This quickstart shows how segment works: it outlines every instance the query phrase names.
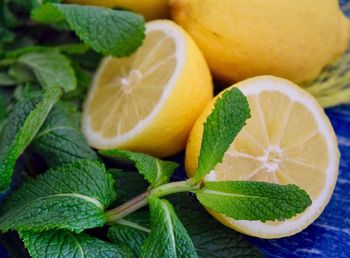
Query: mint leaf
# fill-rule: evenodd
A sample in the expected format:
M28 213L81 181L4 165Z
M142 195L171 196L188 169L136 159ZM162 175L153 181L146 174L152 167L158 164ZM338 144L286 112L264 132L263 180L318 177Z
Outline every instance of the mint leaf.
M142 252L141 257L197 257L192 241L186 230L181 223L176 214L172 205L168 201L163 199L152 198L149 200L151 216L151 232L142 247Z
M139 174L135 172L125 171L120 170L116 169L112 169L108 171L111 174L115 181L115 188L118 193L118 199L113 203L117 205L119 204L120 205L126 202L140 194L144 193L148 189L149 185L145 179Z
M255 247L251 243L247 241L243 235L221 224L206 212L203 208L193 197L193 196L186 193L170 196L170 201L174 203L175 209L182 222L189 234L194 244L198 257L209 258L222 258L241 257L254 258L263 257L262 253Z
M42 52L51 50L55 49L53 47L36 45L28 45L30 46L26 46L14 49L15 50L10 50L5 53L5 56L10 59L15 59L20 57L20 56L34 52Z
M63 102L59 102L52 110L30 146L32 150L44 158L49 167L53 168L62 165L62 164L72 162L83 159L98 160L96 153L89 147L85 138L81 132L75 120L78 115L76 109Z
M24 55L19 58L18 62L27 66L31 68L38 80L44 88L57 87L61 87L67 92L74 90L77 86L77 82L74 71L71 65L69 60L63 55L56 50L48 50L46 51L36 52L32 52Z
M20 235L31 257L36 258L68 257L100 258L108 258L112 257L119 258L124 258L133 257L131 250L123 246L109 243L90 236L84 233L76 234L67 230L49 230L51 231L38 232L36 233L28 231L21 232Z
M125 218L117 221L117 224L112 225L109 229L108 233L108 237L112 242L116 243L120 243L128 246L133 252L135 257L140 257L141 253L141 247L143 243L148 236L150 232L149 225L149 216L148 212L139 212L132 214Z
M59 99L62 93L62 91L58 88L49 88L44 94L42 98L33 98L29 100L25 100L18 102L6 120L5 124L0 136L0 191L4 190L9 186L16 161L32 140L41 127L53 106Z
M212 112L208 117L204 125L203 137L202 140L200 154L198 160L198 165L193 180L196 182L200 182L206 174L208 174L217 164L221 162L224 155L236 136L245 124L247 119L250 118L249 105L247 100L238 88L232 88L225 92L220 98L216 100L215 106Z
M4 231L13 230L21 231L25 230L40 231L58 228L61 229L67 229L79 233L85 229L103 226L105 222L104 209L115 199L116 195L113 186L113 180L111 175L107 174L103 165L98 162L83 160L67 164L54 170L50 170L36 179L25 183L8 199L3 208L3 214L0 218L0 230Z
M163 184L167 183L174 171L178 166L176 163L168 161L163 161L159 159L146 154L116 149L112 150L103 150L99 151L100 154L107 157L119 159L129 160L133 162L139 173L143 175L146 180L150 183L152 187L156 187Z
M7 118L8 113L10 110L11 105L9 105L11 101L12 97L12 91L7 88L0 88L0 137L1 135L2 127L3 127L5 120L6 116Z
M14 63L16 64L11 65L8 72L11 77L15 80L17 84L21 84L31 82L35 80L34 74L32 72L30 68L24 65L19 63Z
M264 222L270 220L281 220L288 219L299 213L303 212L312 202L306 192L295 185L281 185L261 182L247 181L221 181L219 182L205 182L205 186L195 193L198 199L206 207L226 215L237 220L260 220Z
M116 10L100 7L60 4L43 4L32 12L32 20L45 23L55 23L65 21L69 24L70 28L75 31L79 38L94 49L95 51L104 55L111 55L119 57L131 55L141 44L145 36L144 33L145 29L143 17L128 11Z
M14 86L16 83L16 81L6 73L4 72L0 72L0 87L3 86Z
M70 54L83 54L89 50L89 46L86 45L82 43L67 43L69 44L57 45L53 46L37 45L33 45L22 47L12 50L6 52L5 55L7 58L14 59L18 58L23 55L35 52L37 53L39 52L43 52L56 50L63 53Z
M85 44L81 43L72 43L70 44L66 44L58 46L55 46L56 49L64 53L69 54L83 54L90 50L90 47Z
M65 17L63 13L54 5L50 3L49 3L38 5L35 9L34 8L31 14L31 19L34 21L47 24L52 24L56 23L63 22L65 21Z
M1 132L2 121L6 118L7 114L6 108L7 104L5 99L1 94L0 96L0 130Z

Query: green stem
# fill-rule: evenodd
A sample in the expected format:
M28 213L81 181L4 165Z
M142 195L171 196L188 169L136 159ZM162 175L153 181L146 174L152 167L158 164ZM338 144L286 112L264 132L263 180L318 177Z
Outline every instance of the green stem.
M158 197L158 198L171 194L182 192L189 192L197 190L200 188L200 185L193 185L191 181L189 180L185 180L187 181L182 181L174 182L162 185L150 191L150 196Z
M169 183L150 190L137 196L129 201L113 209L106 211L105 214L107 224L114 224L119 220L125 217L139 209L143 207L148 203L147 199L152 196L159 198L171 194L182 192L191 192L200 189L201 185L193 185L191 181L187 180L188 181L182 181Z

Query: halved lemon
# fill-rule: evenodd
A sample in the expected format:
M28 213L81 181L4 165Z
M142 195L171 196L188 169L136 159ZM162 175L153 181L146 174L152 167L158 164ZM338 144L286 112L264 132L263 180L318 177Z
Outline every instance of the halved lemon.
M124 58L116 58L108 57L103 60L95 76L86 102L84 106L82 129L90 145L98 149L118 148L147 153L161 157L172 155L180 151L184 148L192 126L203 109L213 97L213 86L209 69L202 54L194 42L183 29L171 21L161 20L147 23L146 28L146 37L144 43L132 56Z
M263 238L276 238L288 236L299 232L308 226L321 214L328 202L333 192L338 174L339 160L340 156L334 131L328 118L322 109L313 97L289 81L271 76L260 76L237 83L233 87L238 87L248 99L251 111L251 117L247 122L247 124L237 136L224 156L223 161L207 176L205 180L248 180L270 182L280 184L295 184L305 189L312 199L312 205L304 212L291 219L281 222L270 222L264 223L256 221L234 220L221 214L210 211L212 215L226 225L234 229L246 234ZM197 121L191 133L186 150L186 168L188 175L192 176L196 167L200 148L204 122L214 106L215 100L206 107Z

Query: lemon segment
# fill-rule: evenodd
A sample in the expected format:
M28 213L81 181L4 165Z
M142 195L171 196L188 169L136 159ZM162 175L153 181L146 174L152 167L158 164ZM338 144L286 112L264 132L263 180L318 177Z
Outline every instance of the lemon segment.
M251 116L246 125L237 136L224 156L223 161L216 166L214 170L207 176L206 180L222 181L227 180L247 180L268 182L280 184L296 184L305 190L310 196L313 202L311 206L303 213L289 220L282 222L269 222L265 223L254 221L234 220L223 215L210 211L212 215L228 226L246 234L263 238L276 238L288 236L301 231L315 220L321 213L327 204L333 192L338 174L339 154L336 137L329 120L315 99L292 83L286 80L271 76L261 76L243 81L233 86L239 88L247 98L251 111ZM188 175L192 176L197 166L197 159L199 154L204 122L214 106L215 99L205 110L198 119L191 133L186 150L186 168Z
M120 148L135 151L143 152L162 157L174 154L180 151L184 148L189 133L196 119L204 107L213 98L213 87L210 73L203 56L191 38L177 25L170 21L150 21L146 26L146 37L144 43L132 56L124 58L116 58L108 57L103 60L95 76L84 108L82 129L90 145L98 149Z

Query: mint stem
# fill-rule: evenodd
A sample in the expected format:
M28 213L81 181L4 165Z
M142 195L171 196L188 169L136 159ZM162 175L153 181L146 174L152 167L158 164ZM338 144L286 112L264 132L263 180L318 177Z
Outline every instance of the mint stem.
M139 209L143 207L148 203L147 199L151 196L160 198L167 195L182 192L190 192L194 191L199 190L201 186L200 184L194 185L191 180L185 180L187 181L182 181L169 183L150 190L139 195L127 202L113 209L109 210L105 212L106 220L107 224L114 224L119 220L125 217Z
M123 218L141 208L147 204L147 198L149 194L150 193L146 192L139 195L127 202L111 210L109 210L105 212L106 220L107 224L113 224L117 221Z

